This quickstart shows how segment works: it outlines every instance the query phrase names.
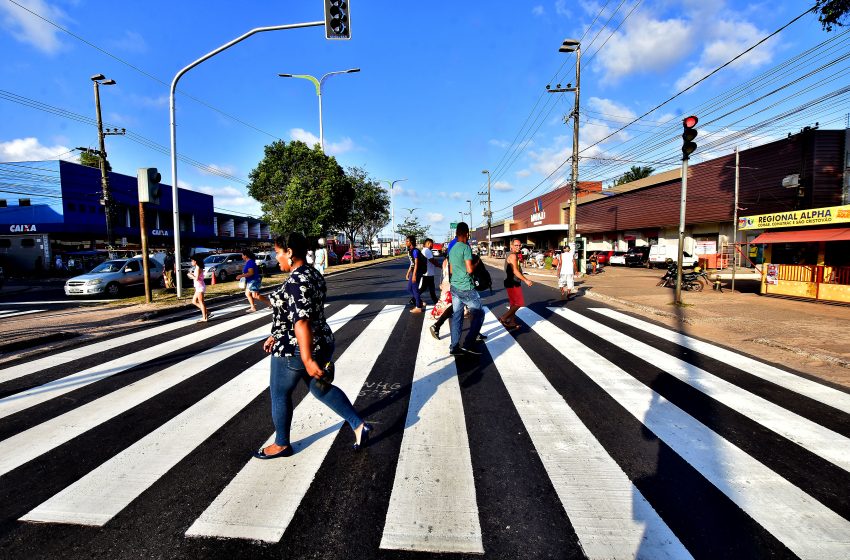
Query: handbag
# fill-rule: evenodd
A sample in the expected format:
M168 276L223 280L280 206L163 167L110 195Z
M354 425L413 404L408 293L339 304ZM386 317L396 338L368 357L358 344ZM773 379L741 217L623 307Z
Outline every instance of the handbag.
M240 289L245 289L247 285L247 281L245 277L243 277L239 279L239 283L238 284Z

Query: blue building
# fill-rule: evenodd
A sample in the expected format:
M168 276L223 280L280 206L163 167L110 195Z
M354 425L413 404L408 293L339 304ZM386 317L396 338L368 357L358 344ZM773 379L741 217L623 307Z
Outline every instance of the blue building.
M0 257L4 262L7 275L50 268L58 255L66 262L73 255L84 267L106 249L107 234L104 208L101 204L101 178L99 169L64 161L0 162ZM184 189L178 189L178 200L181 211L179 222L181 241L187 252L192 247L208 247L232 250L242 246L253 246L271 238L269 228L257 219L214 213L213 196ZM121 252L139 252L140 246L138 187L136 177L109 172L109 187L115 206L113 229L116 249ZM173 247L174 237L172 186L162 184L159 204L145 204L145 219L149 248L154 251Z

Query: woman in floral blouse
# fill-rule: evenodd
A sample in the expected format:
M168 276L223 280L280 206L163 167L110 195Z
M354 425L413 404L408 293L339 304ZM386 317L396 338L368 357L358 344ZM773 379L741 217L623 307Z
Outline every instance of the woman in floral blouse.
M274 443L255 452L254 456L261 459L292 456L293 452L289 438L293 411L292 394L299 380L308 384L311 393L340 416L351 426L355 436L354 451L366 445L371 427L362 420L343 391L334 386L316 382L324 375L323 366L331 360L334 349L334 335L324 317L326 286L323 276L305 262L308 245L305 237L299 233L293 233L288 236L278 236L275 241L276 258L281 270L291 274L277 291L258 298L270 305L273 313L272 333L264 343L264 351L272 353L270 383L272 417L276 432Z

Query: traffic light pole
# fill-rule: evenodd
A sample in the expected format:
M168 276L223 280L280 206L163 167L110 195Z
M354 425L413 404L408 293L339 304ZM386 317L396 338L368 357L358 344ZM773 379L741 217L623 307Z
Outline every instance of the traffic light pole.
M258 33L281 30L325 26L325 20L312 22L264 27L255 28L199 58L178 72L171 83L170 92L170 132L171 140L170 144L171 158L172 186L173 221L175 253L175 261L177 265L176 287L178 299L182 296L182 274L180 268L181 258L178 192L176 137L175 94L178 81L186 73L203 62L225 50Z
M145 300L147 304L152 302L149 265L148 260L148 250L147 233L146 228L144 202L139 202L139 212L141 239L141 246L143 258L143 268L144 280Z
M675 301L676 305L682 305L681 291L682 279L683 249L685 234L685 221L686 207L687 185L688 160L685 156L682 161L682 167L680 209L680 216L678 240L677 263L677 272L675 288Z

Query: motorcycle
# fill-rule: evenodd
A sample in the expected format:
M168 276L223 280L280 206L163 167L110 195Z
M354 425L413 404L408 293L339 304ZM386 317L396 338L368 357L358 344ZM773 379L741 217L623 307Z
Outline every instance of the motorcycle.
M702 268L697 266L690 272L684 272L682 275L682 289L689 291L702 291L705 285L710 283L706 273ZM675 287L678 268L675 263L669 264L666 273L658 282L656 286Z

